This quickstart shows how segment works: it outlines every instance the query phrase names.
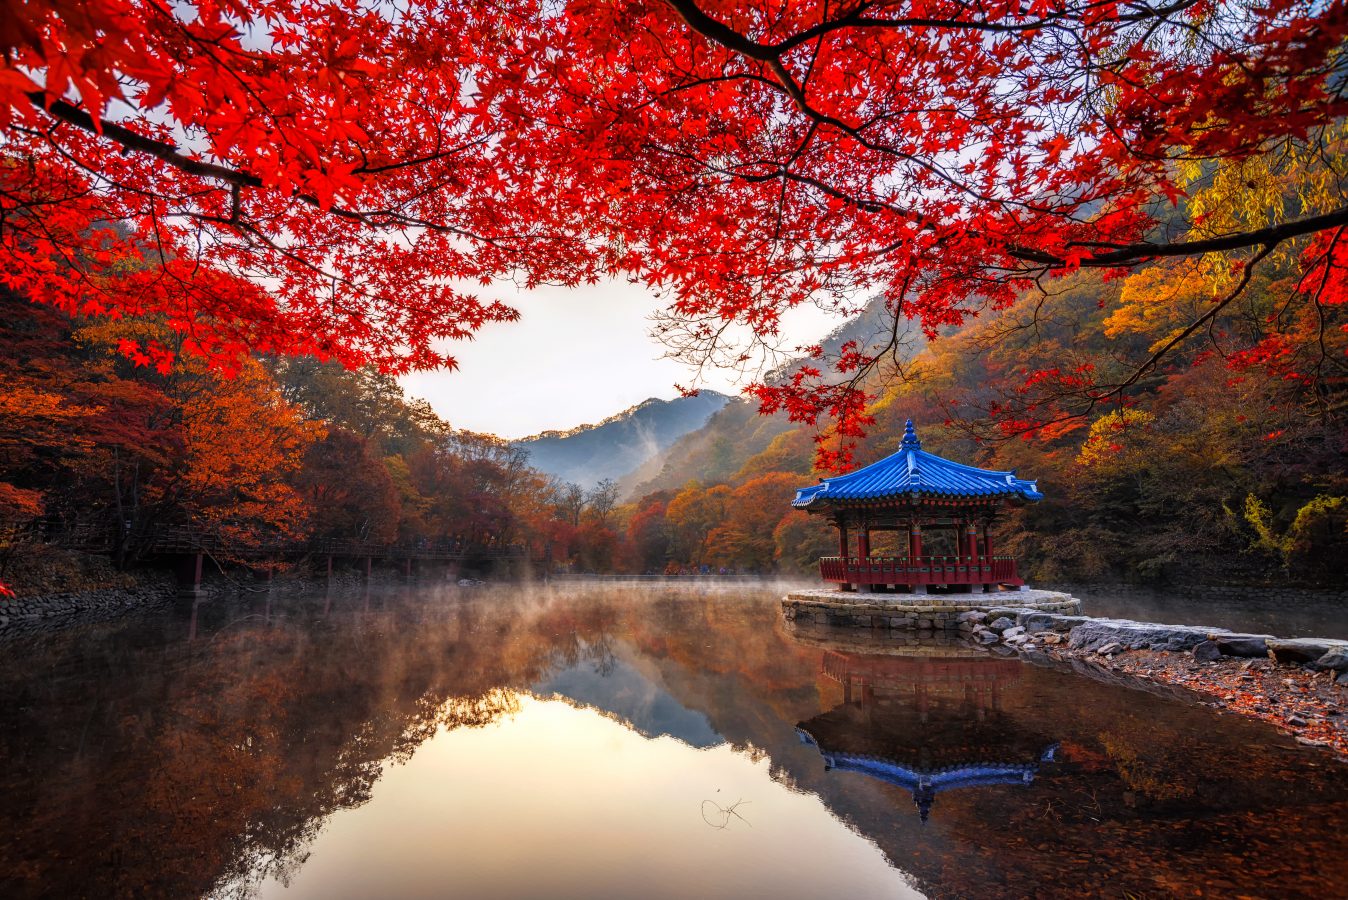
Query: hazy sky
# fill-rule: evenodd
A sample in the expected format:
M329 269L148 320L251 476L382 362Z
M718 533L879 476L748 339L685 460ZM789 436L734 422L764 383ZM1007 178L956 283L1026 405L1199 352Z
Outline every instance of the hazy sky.
M460 363L457 372L416 373L400 380L408 394L428 400L439 414L456 427L513 438L598 421L650 397L671 398L678 395L673 385L690 383L692 373L678 362L660 359L664 349L649 336L650 316L662 305L642 287L624 282L607 282L596 286L572 289L546 287L527 292L506 283L481 290L481 297L505 300L522 312L520 322L485 326L474 341L446 345ZM788 320L792 345L817 341L838 323L814 308L795 310ZM733 395L739 390L719 373L703 385Z

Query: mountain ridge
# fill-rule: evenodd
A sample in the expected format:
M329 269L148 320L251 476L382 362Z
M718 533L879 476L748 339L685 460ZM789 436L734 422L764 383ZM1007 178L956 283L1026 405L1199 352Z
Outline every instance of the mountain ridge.
M531 466L550 475L588 488L605 479L618 480L670 446L684 434L702 427L710 417L730 402L731 398L714 390L705 390L696 395L665 400L653 397L596 422L561 430L550 430L511 442L511 446L523 449L528 453Z
M675 402L678 398L667 400L655 397L651 397L596 422L577 425L567 429L550 429L510 441L514 444L522 444L547 439L558 439L567 438L611 424L632 416L641 410L653 406ZM715 391L707 390L698 394L709 394L719 397L728 397Z

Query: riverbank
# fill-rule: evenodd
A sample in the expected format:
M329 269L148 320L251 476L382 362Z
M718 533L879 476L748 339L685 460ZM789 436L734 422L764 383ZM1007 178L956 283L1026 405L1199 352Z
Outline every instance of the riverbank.
M343 569L326 576L298 568L274 574L269 580L248 570L218 570L197 588L184 588L172 571L151 566L123 571L115 569L105 557L56 551L23 560L11 568L17 595L0 598L0 638L35 635L79 625L96 623L143 611L151 611L185 597L200 601L251 594L285 596L407 582L409 576L390 567L375 567L369 574L359 569ZM429 581L435 576L420 576Z
M1026 612L992 619L976 612L965 615L959 628L973 644L999 656L1018 654L1029 662L1068 669L1087 677L1149 689L1164 685L1217 709L1266 721L1306 745L1327 748L1342 760L1348 760L1348 641L1325 639L1282 639L1269 635L1240 634L1220 629Z

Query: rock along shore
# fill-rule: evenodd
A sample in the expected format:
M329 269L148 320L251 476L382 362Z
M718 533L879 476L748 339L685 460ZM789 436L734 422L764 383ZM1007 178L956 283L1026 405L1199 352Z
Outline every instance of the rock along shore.
M168 605L179 599L190 598L201 601L248 594L270 594L274 596L288 596L330 589L349 590L365 586L401 584L407 579L398 574L384 571L369 576L353 571L337 573L330 578L311 576L292 576L279 578L269 583L230 577L207 583L194 591L181 588L171 573L153 570L144 570L123 576L122 583L0 598L0 639L47 633L72 626L90 624Z
M1200 626L1183 626L1058 614L1040 610L1008 608L990 611L968 611L958 616L958 630L975 645L1002 655L1020 654L1031 662L1065 667L1092 677L1144 686L1169 686L1201 696L1211 706L1264 720L1295 736L1299 743L1329 748L1342 759L1348 759L1348 641L1312 638L1288 639Z

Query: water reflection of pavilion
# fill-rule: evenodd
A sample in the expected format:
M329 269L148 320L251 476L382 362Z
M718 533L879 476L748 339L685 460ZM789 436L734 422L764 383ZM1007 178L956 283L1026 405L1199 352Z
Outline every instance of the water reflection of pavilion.
M1022 675L1020 661L958 656L947 656L857 655L825 650L821 666L822 676L842 686L842 703L796 727L802 741L818 748L827 769L861 773L902 787L912 794L922 820L926 821L938 793L956 788L1031 783L1041 764L1052 761L1058 745L1043 736L1027 732L1002 710L1002 693Z

